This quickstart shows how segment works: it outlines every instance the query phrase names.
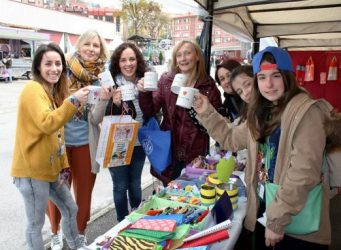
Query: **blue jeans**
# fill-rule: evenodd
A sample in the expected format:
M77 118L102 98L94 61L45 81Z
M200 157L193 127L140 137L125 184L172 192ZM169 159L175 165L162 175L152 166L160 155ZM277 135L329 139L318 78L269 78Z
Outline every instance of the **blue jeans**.
M128 191L130 207L133 209L138 207L140 204L142 199L141 178L143 168L146 156L143 150L142 146L135 146L130 165L127 165L109 168L113 183L113 193L117 216L117 220L121 221L129 214L128 207L127 190Z
M26 236L27 243L30 250L45 250L42 235L42 229L45 219L45 212L47 207L48 199L50 199L54 202L61 212L62 216L61 226L67 242L71 249L76 249L82 246L79 238L76 220L76 217L78 209L66 184L62 184L58 189L59 182L49 182L28 178L15 178L14 181L16 186L22 195L24 200L25 210L27 219Z

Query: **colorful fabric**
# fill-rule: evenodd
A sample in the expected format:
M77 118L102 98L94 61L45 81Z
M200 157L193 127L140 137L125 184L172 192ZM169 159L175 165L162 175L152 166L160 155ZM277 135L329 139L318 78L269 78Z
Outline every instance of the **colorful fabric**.
M149 219L140 219L133 224L132 224L131 228L139 229L143 229L156 231L167 232L174 232L176 228L176 222L175 220L165 219L147 220Z
M115 237L115 238L112 245L110 247L111 250L137 250L135 249L144 250L152 250L156 249L156 245L155 243L140 239L133 238L119 235Z
M98 80L98 74L103 71L105 62L101 59L96 60L98 61L92 62L87 62L83 60L79 54L80 53L74 53L72 56L67 59L68 66L70 71L69 74L69 78L71 82L70 85L70 92L72 93L83 87L90 85L94 82Z
M155 231L151 230L139 229L126 229L126 230L120 233L120 235L125 236L132 237L140 239L147 240L153 242L158 242L164 241L170 239L172 239L175 233L169 232Z
M175 220L177 226L183 224L185 217L185 215L183 214L166 214L168 215L160 214L162 215L150 216L146 216L142 219L149 220L164 220L166 219L171 220Z

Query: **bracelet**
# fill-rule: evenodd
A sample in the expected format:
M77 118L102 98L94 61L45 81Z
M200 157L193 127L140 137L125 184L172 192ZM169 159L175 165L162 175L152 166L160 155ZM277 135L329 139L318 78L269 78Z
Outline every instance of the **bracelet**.
M74 95L73 95L69 97L70 102L74 105L77 109L81 107L81 104L78 100Z

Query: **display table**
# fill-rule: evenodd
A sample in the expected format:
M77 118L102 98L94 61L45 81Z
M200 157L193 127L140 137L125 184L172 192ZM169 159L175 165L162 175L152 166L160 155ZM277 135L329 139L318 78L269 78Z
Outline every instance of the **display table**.
M229 239L224 240L210 245L210 249L228 250L232 250L238 238L241 231L243 225L243 221L246 213L246 208L247 202L245 197L240 197L238 203L238 209L234 212L234 216L232 222L232 228L229 229ZM96 250L97 247L96 242L100 242L105 240L105 236L113 237L117 235L119 231L126 227L131 222L127 219L125 219L104 234L96 238L94 242L90 245L88 247L93 250ZM214 221L207 221L208 225L214 225Z

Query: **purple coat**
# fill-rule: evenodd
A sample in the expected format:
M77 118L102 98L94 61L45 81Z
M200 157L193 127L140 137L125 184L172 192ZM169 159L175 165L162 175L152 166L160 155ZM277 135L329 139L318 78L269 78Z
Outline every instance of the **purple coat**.
M186 165L195 158L200 155L205 155L208 153L209 137L207 133L201 131L195 126L186 109L176 106L177 95L171 92L171 86L175 73L164 73L158 82L158 91L150 92L139 92L139 98L140 106L145 117L147 118L156 115L161 109L163 117L160 128L163 130L170 130L172 134L172 145L173 161L175 160L184 161ZM207 96L211 104L217 109L222 106L221 95L213 79L210 77L204 80L197 81L194 87L198 89L203 94ZM172 164L163 172L163 176L170 177L172 172Z

